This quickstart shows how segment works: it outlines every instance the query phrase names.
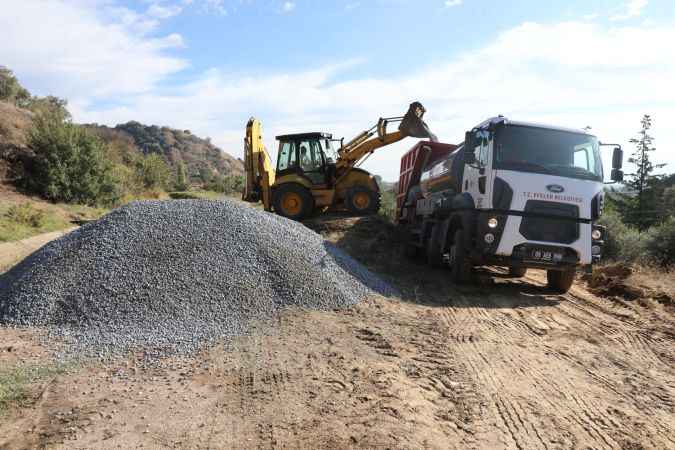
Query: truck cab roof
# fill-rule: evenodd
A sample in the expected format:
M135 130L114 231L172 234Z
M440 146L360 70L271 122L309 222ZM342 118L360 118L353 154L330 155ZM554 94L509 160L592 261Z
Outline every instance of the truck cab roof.
M503 116L495 116L484 121L474 128L480 129L485 128L491 125L494 125L502 123L506 125L524 126L538 128L562 131L593 136L593 134L585 130L581 129L570 128L547 124L532 122L511 120Z
M276 139L280 141L305 140L320 139L332 139L332 134L323 132L309 132L305 133L288 134L276 136Z

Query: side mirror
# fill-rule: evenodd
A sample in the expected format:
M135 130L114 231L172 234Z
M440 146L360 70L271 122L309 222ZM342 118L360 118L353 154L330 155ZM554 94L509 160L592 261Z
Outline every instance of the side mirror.
M612 164L613 172L614 174L614 170L617 170L622 168L623 156L623 150L619 147L615 147L613 153L612 160Z
M611 177L612 181L617 182L622 182L623 180L624 175L623 171L617 168L613 168L611 172Z
M473 165L476 163L475 152L471 151L465 147L465 151L464 160L465 164L469 165Z

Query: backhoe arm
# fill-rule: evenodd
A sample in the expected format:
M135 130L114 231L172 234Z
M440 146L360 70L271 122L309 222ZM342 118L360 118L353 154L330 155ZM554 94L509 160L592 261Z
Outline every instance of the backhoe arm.
M275 179L275 172L268 154L264 146L262 135L262 126L260 121L252 117L248 122L246 127L245 146L244 152L245 158L246 183L242 199L249 202L255 202L262 201L266 211L271 211L271 188Z
M380 118L377 124L370 129L363 132L345 145L339 151L339 155L336 165L338 172L343 172L352 168L363 158L377 149L397 142L409 136L411 137L428 138L433 141L437 141L436 137L429 129L422 119L426 111L420 102L414 102L410 106L406 114L402 117L384 118ZM400 122L398 131L390 133L386 132L387 124L392 122ZM376 133L377 137L373 137Z

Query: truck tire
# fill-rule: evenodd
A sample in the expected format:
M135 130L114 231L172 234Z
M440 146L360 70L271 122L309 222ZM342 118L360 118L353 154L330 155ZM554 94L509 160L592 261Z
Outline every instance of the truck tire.
M471 280L473 268L467 254L467 239L466 234L461 228L455 231L452 245L450 249L450 258L451 280L455 283L465 283Z
M509 277L519 278L524 277L527 271L527 268L519 267L509 267Z
M575 275L575 269L569 269L563 271L547 270L547 284L550 289L556 292L560 293L564 293L568 292L573 283Z
M441 267L443 264L443 256L445 244L445 236L443 236L443 228L442 222L436 222L433 226L429 237L426 244L426 258L429 265L433 267Z
M345 201L345 205L348 211L353 214L358 216L365 215L375 214L379 211L381 202L379 193L361 185L355 185L347 190Z
M302 186L294 183L282 184L282 185L274 191L273 198L273 203L276 213L293 220L299 221L307 217L314 210L314 200L309 190Z

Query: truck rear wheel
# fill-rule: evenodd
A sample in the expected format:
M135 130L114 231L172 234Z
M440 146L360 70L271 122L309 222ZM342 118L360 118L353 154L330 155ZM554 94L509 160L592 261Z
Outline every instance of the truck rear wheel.
M455 283L464 283L470 281L473 269L467 253L467 237L465 232L461 228L460 230L455 231L452 245L450 249L450 258L451 280Z
M519 278L525 276L526 272L527 272L527 268L519 267L509 267L509 275L510 277Z
M574 280L575 273L575 269L568 269L563 271L547 270L547 284L549 288L559 293L564 293L568 292L572 285Z
M314 200L311 194L304 186L292 183L284 184L274 191L273 198L273 203L276 213L290 219L299 221L308 216L314 210Z
M439 222L433 225L429 238L426 244L426 256L428 264L433 267L441 267L443 264L443 257L445 240L445 236L443 236L443 229L442 222Z
M349 188L346 194L345 205L350 212L355 215L368 215L378 213L380 206L380 194L362 185L356 185L350 188Z

